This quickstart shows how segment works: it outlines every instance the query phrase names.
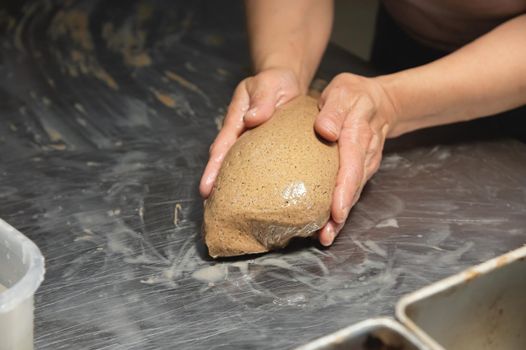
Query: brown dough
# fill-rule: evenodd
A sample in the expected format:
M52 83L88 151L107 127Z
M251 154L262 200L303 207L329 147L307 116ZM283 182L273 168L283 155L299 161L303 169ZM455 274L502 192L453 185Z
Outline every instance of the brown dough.
M226 156L210 197L205 204L203 230L206 244L212 257L222 257L264 252L285 246L294 236L308 237L318 230L329 220L330 208L339 162L337 146L323 141L316 135L313 126L318 110L316 100L310 97L302 96L277 109L272 118L262 125L243 134L230 150Z

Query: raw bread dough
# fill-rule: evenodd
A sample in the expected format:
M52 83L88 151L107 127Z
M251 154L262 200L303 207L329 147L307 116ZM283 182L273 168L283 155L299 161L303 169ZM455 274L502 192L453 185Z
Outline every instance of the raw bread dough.
M229 256L266 252L272 249L284 247L293 236L308 237L318 230L329 220L330 208L339 162L337 146L323 141L316 135L313 126L318 111L316 99L302 95L277 109L272 118L262 125L243 134L230 150L226 156L210 197L205 204L203 230L206 244L212 257Z

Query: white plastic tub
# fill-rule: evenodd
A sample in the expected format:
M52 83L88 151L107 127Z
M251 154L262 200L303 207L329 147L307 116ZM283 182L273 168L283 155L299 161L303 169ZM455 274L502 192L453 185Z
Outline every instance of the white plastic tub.
M0 219L0 337L0 350L33 350L33 318L34 310L33 305L34 295L44 278L44 259L38 247L29 239L4 221Z

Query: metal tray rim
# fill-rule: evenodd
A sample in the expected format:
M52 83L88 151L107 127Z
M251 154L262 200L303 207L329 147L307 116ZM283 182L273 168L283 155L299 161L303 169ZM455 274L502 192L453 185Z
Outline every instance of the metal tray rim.
M334 342L340 339L345 338L363 330L377 326L383 326L394 330L406 338L420 349L427 350L428 348L413 334L403 325L394 319L387 317L375 317L377 318L372 318L361 321L329 334L316 339L294 349L295 350L314 350L321 346Z
M460 285L465 282L472 280L491 272L518 260L526 258L526 244L524 246L469 268L463 271L434 283L402 297L397 303L395 307L395 313L396 317L408 330L414 334L426 345L432 349L441 350L445 349L440 345L415 323L411 319L406 312L408 307L414 303Z

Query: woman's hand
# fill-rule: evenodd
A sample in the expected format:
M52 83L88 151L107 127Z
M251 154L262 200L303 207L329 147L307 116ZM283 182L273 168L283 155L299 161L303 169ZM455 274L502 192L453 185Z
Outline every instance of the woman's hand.
M272 68L263 71L254 76L245 79L237 86L227 112L224 122L223 127L210 148L210 157L200 183L200 193L203 198L207 198L210 194L222 163L228 151L245 130L258 126L270 118L277 107L306 91L306 87L302 88L296 75L292 70L281 68Z
M338 142L340 158L340 164L331 209L331 217L329 221L321 230L319 236L320 243L326 246L331 245L347 219L350 209L358 200L362 189L366 182L378 169L380 164L384 142L396 119L396 110L395 105L378 80L345 73L336 76L324 90L319 101L320 112L315 121L315 130L320 136L329 141Z

